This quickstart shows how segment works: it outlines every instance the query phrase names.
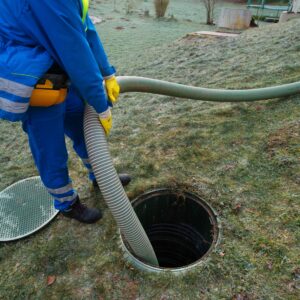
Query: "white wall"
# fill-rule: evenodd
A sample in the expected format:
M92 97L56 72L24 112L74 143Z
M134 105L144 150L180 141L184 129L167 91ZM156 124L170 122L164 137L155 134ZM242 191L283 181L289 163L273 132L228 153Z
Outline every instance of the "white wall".
M293 12L295 13L299 12L300 14L300 0L293 0Z

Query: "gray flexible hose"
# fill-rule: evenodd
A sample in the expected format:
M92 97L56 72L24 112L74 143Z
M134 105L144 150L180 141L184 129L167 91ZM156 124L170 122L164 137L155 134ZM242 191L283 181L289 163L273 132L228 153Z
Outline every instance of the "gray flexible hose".
M213 89L195 87L159 80L141 77L129 76L119 76L117 79L121 89L121 93L130 92L138 92L158 94L190 99L207 101L222 102L246 102L278 98L300 93L300 82L296 82L277 86L263 88L239 90Z
M135 213L119 179L118 175L113 165L108 148L105 134L103 129L99 122L98 115L94 109L90 106L86 105L84 120L84 127L85 139L89 156L93 171L102 194L116 221L118 226L135 255L145 262L158 267L158 262L155 253L149 240L138 218Z
M84 124L85 137L89 156L96 179L104 198L112 213L122 233L135 255L143 261L158 267L158 262L155 253L149 240L140 222L135 213L118 177L110 156L106 139L103 129L99 124L98 115L92 107L86 105ZM300 93L300 82L291 83L279 86L248 90L233 90L209 89L189 86L158 80L140 77L118 77L117 79L121 88L121 93L130 92L139 92L159 94L191 99L224 102L254 101L282 97Z

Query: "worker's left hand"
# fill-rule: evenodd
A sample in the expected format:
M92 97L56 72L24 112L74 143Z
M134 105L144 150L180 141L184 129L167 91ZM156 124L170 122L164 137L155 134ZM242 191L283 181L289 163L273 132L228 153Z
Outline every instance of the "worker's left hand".
M118 99L120 91L120 87L117 81L115 76L113 76L105 80L105 84L107 93L109 98L112 103L115 103Z

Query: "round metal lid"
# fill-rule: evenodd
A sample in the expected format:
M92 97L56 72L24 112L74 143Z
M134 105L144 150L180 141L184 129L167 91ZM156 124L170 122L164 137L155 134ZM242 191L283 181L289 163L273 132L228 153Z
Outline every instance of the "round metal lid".
M17 182L0 192L0 241L10 241L22 238L32 234L46 225L58 214L58 211L54 208L53 199L42 183L40 177L36 177L28 178Z

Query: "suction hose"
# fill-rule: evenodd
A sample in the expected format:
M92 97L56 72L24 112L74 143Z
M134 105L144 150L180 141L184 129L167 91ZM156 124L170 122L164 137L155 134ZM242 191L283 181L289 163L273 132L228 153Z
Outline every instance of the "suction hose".
M154 266L158 266L158 262L155 253L149 240L139 220L136 215L126 194L121 184L111 159L104 131L99 124L98 115L92 107L86 105L84 125L85 138L91 163L96 179L104 198L112 213L122 233L135 255L143 261ZM300 93L300 82L265 88L246 90L237 90L211 89L194 87L141 77L118 77L118 81L120 85L122 93L129 92L138 92L158 94L190 99L223 102L230 102L253 101L283 97L295 94Z
M111 159L104 131L99 122L98 115L94 109L90 106L86 104L84 120L84 127L85 139L90 160L96 179L103 196L115 219L118 226L135 255L143 261L154 266L158 266L158 262L155 253L149 240L140 222L133 209L120 181Z
M298 82L271 87L254 89L236 90L216 89L212 89L188 86L180 84L159 80L141 77L127 76L118 77L118 82L121 88L121 93L130 92L137 92L150 93L190 99L207 101L220 102L247 102L270 99L288 96L295 94L300 93L300 82Z

